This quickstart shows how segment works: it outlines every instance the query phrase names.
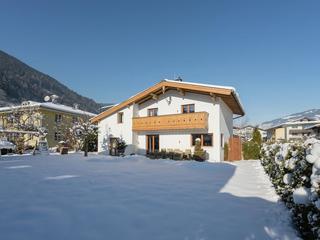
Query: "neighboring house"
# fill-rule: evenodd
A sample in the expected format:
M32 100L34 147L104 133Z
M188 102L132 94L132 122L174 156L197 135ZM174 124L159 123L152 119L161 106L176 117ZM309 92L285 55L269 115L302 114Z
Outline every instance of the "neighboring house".
M114 106L116 105L114 104L110 104L102 106L99 110L99 114L100 113L109 109Z
M253 136L253 132L255 128L257 128L260 133L262 141L266 141L267 139L267 132L264 130L260 128L254 126L252 125L247 125L243 127L234 127L234 135L241 137L242 139L246 141L250 141L251 140Z
M218 162L224 160L224 153L223 149L224 145L233 134L233 114L243 116L244 112L235 89L231 87L227 87L169 80L163 80L155 85L120 103L94 117L91 121L98 124L99 129L98 144L98 151L102 153L109 154L110 148L110 144L114 138L122 138L127 143L126 154L145 154L166 149L178 149L182 151L194 149L195 139L200 138L203 149L208 153L208 160Z
M320 136L320 120L314 119L315 118L310 118L302 117L304 118L295 119L279 125L270 128L266 130L267 132L267 139L271 141L297 141L302 140L307 137L311 136L319 138Z
M12 116L12 112L31 113L33 114L32 119L28 120L32 122L36 127L46 129L47 133L46 137L48 142L49 147L56 146L63 138L63 132L67 127L71 127L73 123L74 123L80 119L88 119L97 115L95 114L78 109L77 104L73 107L51 102L45 102L41 103L32 101L24 101L21 105L9 107L0 107L0 123L1 127L0 134L7 136L9 139L21 134L25 135L23 136L28 139L27 144L33 146L39 141L38 132L33 131L23 131L14 128L12 124L8 121L14 121L9 117ZM24 119L29 118L26 113Z

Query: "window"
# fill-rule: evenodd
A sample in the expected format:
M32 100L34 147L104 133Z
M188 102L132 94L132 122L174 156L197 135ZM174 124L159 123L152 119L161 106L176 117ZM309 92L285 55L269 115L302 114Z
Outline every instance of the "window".
M148 109L148 116L157 116L158 114L158 108L150 108L152 109Z
M56 114L55 117L55 122L57 123L61 123L62 121L62 115L60 114Z
M190 135L192 136L192 146L195 146L196 139L199 138L201 141L202 136L201 138L201 134L194 134Z
M194 113L195 111L195 105L193 104L188 104L186 105L182 105L182 113Z
M57 141L61 141L62 139L62 137L61 132L55 132L54 136L54 140Z
M78 117L77 116L73 116L72 119L72 123L77 123L78 121Z
M117 115L117 119L118 123L123 123L123 112L119 112Z
M201 141L201 146L213 146L213 134L193 134L191 135L192 141L192 146L195 146L196 139L199 138Z
M221 134L221 140L220 138L221 144L221 148L224 148L224 134Z

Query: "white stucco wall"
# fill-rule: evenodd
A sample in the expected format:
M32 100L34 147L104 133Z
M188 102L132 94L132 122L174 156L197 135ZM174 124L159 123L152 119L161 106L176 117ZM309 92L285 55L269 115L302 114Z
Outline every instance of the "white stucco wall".
M130 106L120 110L119 112L123 112L123 123L118 123L117 113L115 113L106 118L99 122L98 127L99 127L98 144L98 152L108 154L108 137L116 137L123 138L125 142L126 142L128 146L126 149L126 155L131 153L136 152L136 147L133 143L135 139L132 130L132 119L134 111L135 105Z
M122 137L129 146L126 150L126 154L135 153L142 154L146 154L146 135L159 134L160 149L167 148L184 150L189 149L193 150L194 148L191 144L191 134L202 133L213 133L213 146L203 147L207 152L209 156L209 161L214 162L223 161L223 148L221 148L221 133L224 133L224 140L227 141L232 134L233 124L233 116L232 112L222 100L218 97L214 102L210 96L206 95L186 92L184 96L175 90L171 90L160 96L158 100L150 100L139 105L135 104L121 110L124 113L122 125L117 123L117 112L99 122L99 128L98 151L101 153L108 153L107 144L107 140L109 136L118 137ZM132 132L132 116L146 117L148 108L158 108L158 115L177 114L181 113L181 106L186 104L195 104L195 112L201 112L203 111L208 113L208 129L204 130L189 130L150 132Z
M220 99L219 101L220 105L221 114L220 115L220 124L221 134L223 134L223 138L222 140L223 142L220 141L220 156L222 162L224 158L224 144L227 143L228 143L230 137L232 137L233 133L233 113L231 109ZM220 134L220 138L221 140L221 136Z
M190 149L193 151L194 147L191 144L191 133L213 133L213 146L203 148L209 155L209 161L216 162L221 160L220 151L220 105L214 103L211 97L207 95L186 92L183 97L178 91L171 90L160 96L158 100L150 100L140 105L138 115L141 117L147 116L147 110L150 108L158 108L158 115L175 114L181 113L181 106L187 104L195 104L195 111L200 112L204 111L209 113L208 120L208 130L179 131L161 132L142 132L138 134L138 146L140 154L145 154L146 142L146 135L153 134L159 134L160 148L164 148L179 149L183 150Z

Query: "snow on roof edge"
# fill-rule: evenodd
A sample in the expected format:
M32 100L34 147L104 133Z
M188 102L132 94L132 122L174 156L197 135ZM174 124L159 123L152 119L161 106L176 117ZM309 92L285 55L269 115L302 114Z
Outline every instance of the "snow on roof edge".
M236 91L236 89L234 87L228 86L217 85L207 84L192 82L181 81L181 82L174 80L167 79L163 79L163 81L170 82L186 84L193 85L203 86L207 87L218 88L229 89L234 91L235 93Z
M234 87L228 86L214 85L208 84L204 84L192 82L187 82L183 81L179 82L175 80L165 79L164 79L157 83L158 84L164 81L167 82L172 82L192 85L196 85L208 87L217 88L228 89L232 91L235 94L236 100L240 106L240 107L243 112L243 116L245 115L245 111L242 103L239 94ZM104 112L108 111L113 108L119 105L125 101L126 101L125 99L124 101L116 104L110 108L97 115L99 115L103 113ZM130 99L136 96L145 91L147 90L145 89L133 95L126 99Z
M31 104L24 106L20 104L20 105L5 107L0 107L0 112L3 111L10 111L11 109L15 109L31 107L40 107L49 109L56 110L64 112L77 114L86 115L92 117L96 116L98 114L96 114L79 109L75 109L72 107L66 105L49 102L41 102L43 103L32 101L27 101Z

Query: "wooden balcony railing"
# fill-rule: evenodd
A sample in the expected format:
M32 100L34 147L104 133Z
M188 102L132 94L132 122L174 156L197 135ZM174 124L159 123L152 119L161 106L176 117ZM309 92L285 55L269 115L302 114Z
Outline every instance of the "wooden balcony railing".
M208 112L194 112L196 113L178 114L164 115L148 117L137 117L133 118L133 122L132 129L134 131L155 131L172 130L195 129L208 129Z

